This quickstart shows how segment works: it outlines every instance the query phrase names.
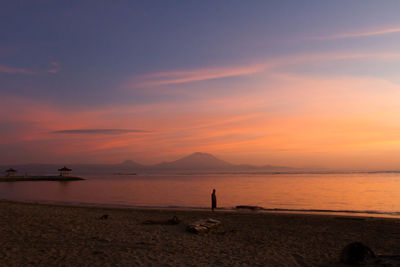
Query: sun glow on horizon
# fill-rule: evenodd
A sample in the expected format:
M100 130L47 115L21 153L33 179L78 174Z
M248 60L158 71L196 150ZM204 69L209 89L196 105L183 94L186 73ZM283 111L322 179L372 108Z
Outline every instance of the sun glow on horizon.
M0 40L0 150L0 164L39 162L43 163L60 162L120 162L126 159L149 163L172 160L196 151L212 153L232 163L266 164L295 167L314 167L344 169L400 169L400 123L400 80L397 73L400 66L398 15L387 7L374 3L374 8L362 6L357 14L349 12L339 3L335 7L341 10L341 23L330 12L332 6L319 4L294 14L279 3L257 4L252 7L239 2L226 7L229 12L217 15L211 12L208 5L197 3L198 14L188 5L171 10L146 4L132 3L114 7L107 2L94 7L87 3L93 10L87 16L68 8L55 5L56 18L42 11L25 13L23 17L14 18L4 15L2 22L13 26L4 30L3 35L11 38L10 44ZM128 8L147 11L133 16L124 12ZM55 29L65 33L65 43L55 37ZM7 12L14 15L21 8L10 4ZM26 26L21 35L26 37L25 43L13 35ZM28 24L40 15L46 23ZM109 18L110 25L98 17L100 13ZM74 25L80 31L70 31L66 25ZM309 25L308 17L321 23ZM97 23L97 27L87 23L87 19ZM40 44L30 35L36 33ZM277 17L287 18L277 24ZM243 17L233 16L238 11ZM180 14L189 14L190 20Z

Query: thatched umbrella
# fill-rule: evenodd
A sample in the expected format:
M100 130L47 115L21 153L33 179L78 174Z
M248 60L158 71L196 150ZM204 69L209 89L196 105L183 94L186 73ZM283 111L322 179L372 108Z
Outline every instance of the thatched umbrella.
M17 171L15 169L11 168L5 171L6 172L8 177L13 176L14 176Z
M64 167L57 170L60 172L60 176L68 176L70 171L72 171L72 169L70 169L65 166Z

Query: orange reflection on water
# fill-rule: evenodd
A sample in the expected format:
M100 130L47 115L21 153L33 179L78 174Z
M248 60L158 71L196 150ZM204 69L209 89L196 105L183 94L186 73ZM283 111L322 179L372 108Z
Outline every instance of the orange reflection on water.
M400 212L400 174L329 174L245 175L151 175L92 177L85 181L64 183L48 182L0 183L0 194L3 199L54 202L81 203L138 206L165 207L209 207L211 190L215 187L217 195L218 206L228 208L240 205L255 205L270 209L356 211Z

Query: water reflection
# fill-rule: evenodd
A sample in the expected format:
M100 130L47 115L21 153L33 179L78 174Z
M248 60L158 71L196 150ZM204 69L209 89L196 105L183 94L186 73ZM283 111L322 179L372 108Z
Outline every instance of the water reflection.
M400 212L400 175L396 174L329 174L325 175L315 174L299 174L295 175L174 175L128 176L90 177L84 181L62 182L36 182L0 183L0 198L14 200L106 204L120 204L134 206L155 206L210 207L210 202L209 194L214 187L218 191L218 206L229 207L240 205L253 205L267 208L337 210L377 211L392 212Z
M57 191L61 194L68 194L68 192L70 185L72 181L59 181L58 183L59 187L58 185L59 191Z

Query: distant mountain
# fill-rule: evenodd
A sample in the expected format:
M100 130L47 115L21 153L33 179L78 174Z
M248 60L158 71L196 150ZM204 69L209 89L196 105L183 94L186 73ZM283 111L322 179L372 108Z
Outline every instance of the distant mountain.
M227 169L232 167L234 165L227 162L217 158L211 154L205 153L197 152L190 155L172 162L166 162L158 164L151 166L155 169L164 169L169 170L173 169L186 170L210 170Z
M160 173L164 172L181 173L193 172L198 173L226 173L249 172L268 172L291 171L295 169L284 167L267 165L263 166L258 166L243 164L232 164L218 158L211 154L198 152L192 154L177 160L153 165L142 165L131 160L127 160L121 163L115 164L66 164L68 168L72 169L74 174L78 175L83 174L125 174L138 172L141 173ZM52 175L56 174L58 169L64 166L64 164L27 164L23 165L16 165L0 166L0 177L3 168L5 170L11 167L17 170L19 175L23 175L26 173L32 175L41 174Z

